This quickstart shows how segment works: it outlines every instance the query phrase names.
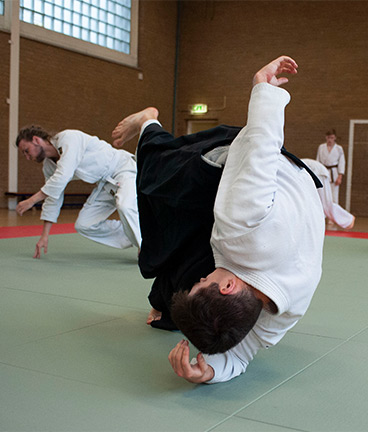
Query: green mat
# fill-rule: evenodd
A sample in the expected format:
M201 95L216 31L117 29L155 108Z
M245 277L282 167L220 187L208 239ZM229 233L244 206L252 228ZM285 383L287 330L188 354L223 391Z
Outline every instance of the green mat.
M40 260L31 259L37 238L0 239L1 277L0 336L0 431L125 431L129 432L262 431L367 431L368 367L368 240L326 237L323 277L309 311L296 327L274 348L260 352L249 366L247 373L229 383L195 386L175 376L167 359L169 351L182 337L180 333L155 330L145 324L149 308L147 297L151 283L140 276L137 264L137 249L122 251L98 245L75 234L51 236L49 244L49 253Z

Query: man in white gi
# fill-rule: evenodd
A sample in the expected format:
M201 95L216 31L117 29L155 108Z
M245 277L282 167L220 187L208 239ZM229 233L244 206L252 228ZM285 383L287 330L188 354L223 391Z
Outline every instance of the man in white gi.
M344 151L342 147L336 143L336 133L334 129L329 130L331 131L326 132L326 143L320 144L317 151L317 155L316 160L324 165L330 172L330 178L333 202L337 204L339 203L339 187L342 182L342 178L345 172L345 160Z
M321 277L322 252L324 237L324 214L317 190L309 174L279 153L283 143L284 110L290 98L288 92L278 86L287 82L287 78L276 78L281 73L297 73L297 64L290 57L282 56L264 67L254 76L254 84L249 105L247 126L240 132L231 145L217 194L214 211L215 219L211 240L216 269L187 292L175 294L171 311L172 318L178 327L201 352L190 363L188 341L183 340L170 352L169 359L175 373L193 383L212 383L230 380L242 373L260 348L267 348L278 343L288 330L293 327L306 311Z
M77 130L65 130L51 137L49 133L39 126L31 126L20 131L16 141L16 145L26 158L39 163L43 162L43 170L46 182L40 190L28 199L20 202L15 210L21 215L40 201L44 200L42 208L41 218L44 222L43 232L36 246L34 258L40 258L42 249L47 252L49 235L52 224L57 221L64 198L64 190L70 181L79 179L92 184L97 184L79 214L75 224L76 230L82 235L92 240L112 247L124 249L133 245L140 248L141 239L135 189L136 173L136 164L131 154L123 150L117 150L105 141ZM121 220L107 220L116 209Z
M317 161L312 159L301 159L318 177L322 183L323 187L318 189L324 212L326 217L331 221L335 223L341 227L345 229L353 229L355 221L355 217L350 213L341 207L340 205L333 202L332 193L330 183L330 173L324 165Z

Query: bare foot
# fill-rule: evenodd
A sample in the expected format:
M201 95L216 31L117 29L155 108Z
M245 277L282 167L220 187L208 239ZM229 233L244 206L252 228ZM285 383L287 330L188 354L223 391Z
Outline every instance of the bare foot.
M347 227L345 228L348 229L352 229L354 227L355 221L355 216L353 216L353 219L351 224Z
M148 315L146 323L149 325L150 325L152 321L160 320L162 316L162 312L159 311L153 308L152 308Z
M133 114L123 119L115 128L112 133L112 137L114 140L112 145L116 148L121 148L125 143L139 134L141 127L145 121L152 119L157 120L159 113L157 109L153 107L149 107L141 111Z

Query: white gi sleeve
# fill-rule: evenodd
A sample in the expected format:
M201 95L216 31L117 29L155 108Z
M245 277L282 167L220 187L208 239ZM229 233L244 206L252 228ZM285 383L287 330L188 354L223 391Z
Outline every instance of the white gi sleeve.
M64 199L64 192L62 192L58 199L56 199L51 197L47 197L44 201L43 205L42 206L42 210L40 219L46 221L53 222L51 223L56 223L59 216L60 212Z
M321 163L323 164L322 159L323 159L322 154L322 148L323 144L322 144L320 145L319 146L317 152L316 160Z
M53 175L49 178L41 189L46 195L55 199L58 199L61 195L69 182L73 178L74 174L84 155L86 148L86 143L81 133L74 131L65 131L57 135L57 147L60 153L60 159L58 160L56 169Z
M206 361L214 370L215 374L212 380L205 382L209 384L228 381L236 377L245 372L248 365L258 351L263 345L261 341L257 336L254 330L252 329L243 341L233 348L222 354L208 355L203 355Z
M230 146L227 160L220 183L215 204L215 226L221 238L230 238L242 234L244 229L256 226L268 213L272 205L277 186L277 171L279 166L280 150L283 144L284 109L290 99L289 93L284 89L265 83L260 83L253 88L249 105L247 126L242 130Z
M338 162L338 174L345 174L345 159L344 152L342 148L343 147L339 147L340 154Z
M47 196L43 203L41 215L40 219L46 221L52 222L56 224L64 198L64 194L63 192L57 200L51 197ZM56 169L56 164L49 159L45 159L43 165L43 171L45 182L53 175Z

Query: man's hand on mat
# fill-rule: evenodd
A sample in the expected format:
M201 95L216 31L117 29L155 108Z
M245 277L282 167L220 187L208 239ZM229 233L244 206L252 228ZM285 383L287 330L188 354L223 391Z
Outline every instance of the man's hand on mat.
M40 240L37 242L34 255L33 254L33 258L37 258L37 259L41 258L41 252L43 248L44 250L45 255L47 253L48 245L48 237L45 237L41 236Z
M277 78L277 75L283 73L296 74L298 66L296 62L291 58L287 56L281 56L268 64L255 74L253 81L253 85L263 82L265 82L275 86L279 86L288 82L288 78L284 77Z
M197 363L192 365L189 361L189 344L187 340L183 340L176 345L176 347L169 353L169 360L173 369L178 376L183 378L192 383L202 383L208 381L214 377L214 371L212 367L207 364L201 352L197 356Z

